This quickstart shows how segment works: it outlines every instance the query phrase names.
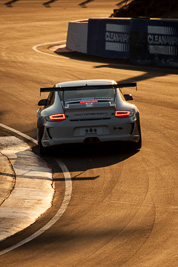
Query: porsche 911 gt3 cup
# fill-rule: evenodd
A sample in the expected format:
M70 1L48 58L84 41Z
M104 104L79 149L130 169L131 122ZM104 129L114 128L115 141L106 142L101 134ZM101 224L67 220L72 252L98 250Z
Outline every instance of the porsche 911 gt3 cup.
M40 100L38 104L41 108L37 112L37 138L41 153L45 152L47 148L55 145L75 143L92 143L114 141L119 141L132 142L137 150L141 148L141 134L139 112L136 106L126 101L128 101L133 99L131 95L122 94L121 88L136 86L136 83L121 84L112 80L99 80L82 80L58 83L53 88L41 88L40 92L49 92L48 98Z

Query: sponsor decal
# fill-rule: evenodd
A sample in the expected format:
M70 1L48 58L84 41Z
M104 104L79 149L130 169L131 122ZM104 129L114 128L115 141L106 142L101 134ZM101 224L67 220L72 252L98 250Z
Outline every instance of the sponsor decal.
M178 38L177 29L173 27L155 26L148 26L148 35L147 40L150 54L156 54L172 56L177 56L178 54Z
M105 50L115 51L122 52L129 52L129 25L124 25L112 24L108 23L106 24L105 41Z

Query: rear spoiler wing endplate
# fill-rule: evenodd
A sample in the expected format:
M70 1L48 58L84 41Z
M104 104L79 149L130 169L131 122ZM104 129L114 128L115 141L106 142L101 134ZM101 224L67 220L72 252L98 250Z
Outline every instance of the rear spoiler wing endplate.
M137 89L137 83L116 83L118 84L105 85L101 85L87 86L89 85L82 86L78 86L62 87L63 86L56 87L40 88L40 96L42 92L48 92L65 91L71 91L76 88L78 89L76 90L81 90L86 89L86 88L91 90L92 89L99 89L116 88L121 88L132 87L136 87L136 91Z

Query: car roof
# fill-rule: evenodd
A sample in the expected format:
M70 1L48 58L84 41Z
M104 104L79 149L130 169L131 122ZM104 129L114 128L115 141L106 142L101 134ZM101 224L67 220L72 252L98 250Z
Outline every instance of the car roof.
M55 87L69 87L76 86L74 87L81 86L87 86L85 85L89 86L102 85L112 85L110 86L117 84L114 80L100 79L93 79L89 80L79 80L64 82L56 84Z

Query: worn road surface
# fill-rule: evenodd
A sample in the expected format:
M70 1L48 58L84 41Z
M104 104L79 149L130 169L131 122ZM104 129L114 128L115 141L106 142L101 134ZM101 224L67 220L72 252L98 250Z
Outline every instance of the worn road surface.
M131 90L135 103L140 109L143 140L143 148L138 152L130 151L128 147L117 144L100 144L96 146L66 146L54 150L46 159L53 168L54 174L55 194L52 207L31 226L15 235L0 243L0 251L7 249L7 252L0 256L0 266L96 266L153 267L168 266L175 267L178 263L178 163L178 122L178 69L146 67L122 64L112 60L90 57L75 53L69 53L58 55L48 49L48 45L40 46L41 53L34 51L33 47L42 44L53 42L65 43L69 21L99 17L108 17L113 11L119 1L96 0L92 1L73 0L65 1L53 1L48 8L43 0L23 0L12 3L12 7L4 6L5 1L0 2L0 102L0 122L36 139L36 116L37 104L40 98L39 87L49 87L59 82L72 80L98 78L112 79L123 82L138 82L138 91ZM59 210L65 196L67 179L71 181L70 186L70 201L63 215L48 229L32 240L8 252L9 248L33 235L47 224ZM70 179L67 178L55 160L61 160L70 172ZM38 154L38 148L33 148Z

